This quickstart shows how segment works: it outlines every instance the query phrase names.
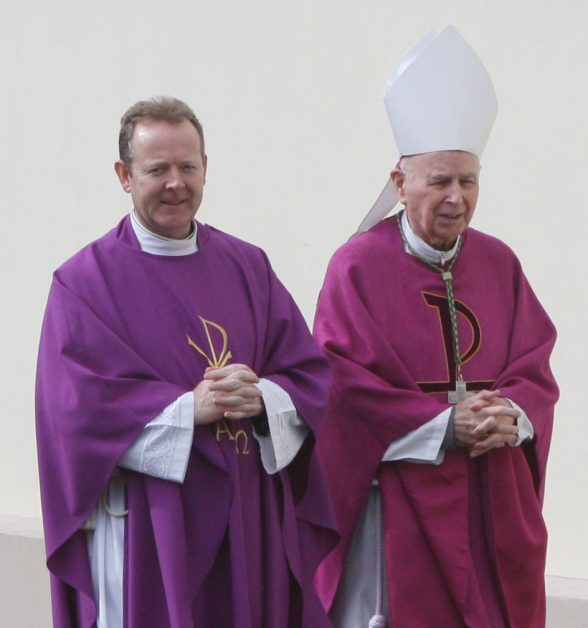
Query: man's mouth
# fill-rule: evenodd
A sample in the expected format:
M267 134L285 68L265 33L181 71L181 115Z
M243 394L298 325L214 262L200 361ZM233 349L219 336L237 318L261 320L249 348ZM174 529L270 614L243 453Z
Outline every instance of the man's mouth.
M453 214L440 214L438 217L442 219L453 220L461 219L463 217L463 213L457 213Z

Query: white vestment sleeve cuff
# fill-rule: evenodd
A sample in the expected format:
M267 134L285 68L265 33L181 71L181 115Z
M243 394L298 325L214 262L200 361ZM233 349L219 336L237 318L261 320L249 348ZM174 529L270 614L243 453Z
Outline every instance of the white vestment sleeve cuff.
M517 441L510 446L517 447L524 441L532 439L534 435L534 428L526 412L515 402L507 398L507 400L512 406L522 414L517 418L518 434Z
M194 424L194 396L192 391L182 395L171 404L164 409L162 413L146 425L143 431L137 439L123 455L119 461L119 466L166 480L182 483L184 479L193 440Z
M452 408L448 408L423 425L390 444L382 459L383 462L404 461L427 464L440 464L444 458L444 452L442 445L450 417Z
M295 457L303 443L309 431L306 425L298 414L288 393L278 385L271 381L262 378L256 386L261 390L269 425L269 436L259 436L254 430L253 435L259 443L262 463L265 470L268 474L274 474L285 468Z

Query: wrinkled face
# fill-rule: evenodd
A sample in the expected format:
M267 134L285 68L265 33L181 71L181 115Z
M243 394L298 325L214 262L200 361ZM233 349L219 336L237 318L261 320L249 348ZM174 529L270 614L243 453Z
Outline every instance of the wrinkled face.
M402 158L400 168L396 168L391 174L398 193L400 202L405 205L411 227L415 234L435 249L446 250L452 247L456 239L468 226L474 213L479 191L479 173L480 169L478 157L470 153L462 151L441 151Z
M131 141L131 163L128 167L121 161L115 162L115 169L123 189L131 195L137 216L143 225L155 234L176 239L183 238L190 234L193 219L202 201L206 170L206 156L202 156L200 136L195 128L187 119L175 124L159 120L145 120L137 123Z

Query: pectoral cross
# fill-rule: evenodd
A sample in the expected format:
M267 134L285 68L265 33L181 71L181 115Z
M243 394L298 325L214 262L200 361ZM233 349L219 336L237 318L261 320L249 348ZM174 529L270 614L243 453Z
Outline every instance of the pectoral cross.
M448 391L448 402L451 404L456 404L465 399L469 396L469 392L467 391L466 382L462 380L457 380L455 390Z

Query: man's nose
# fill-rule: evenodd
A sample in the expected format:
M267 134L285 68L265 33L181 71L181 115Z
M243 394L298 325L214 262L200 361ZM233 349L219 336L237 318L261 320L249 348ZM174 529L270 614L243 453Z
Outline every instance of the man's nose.
M456 181L451 184L447 191L447 198L449 202L456 204L460 203L463 197L463 192L459 182Z
M169 170L168 176L166 180L166 188L173 189L180 188L185 186L184 180L181 173L179 169L173 168Z

